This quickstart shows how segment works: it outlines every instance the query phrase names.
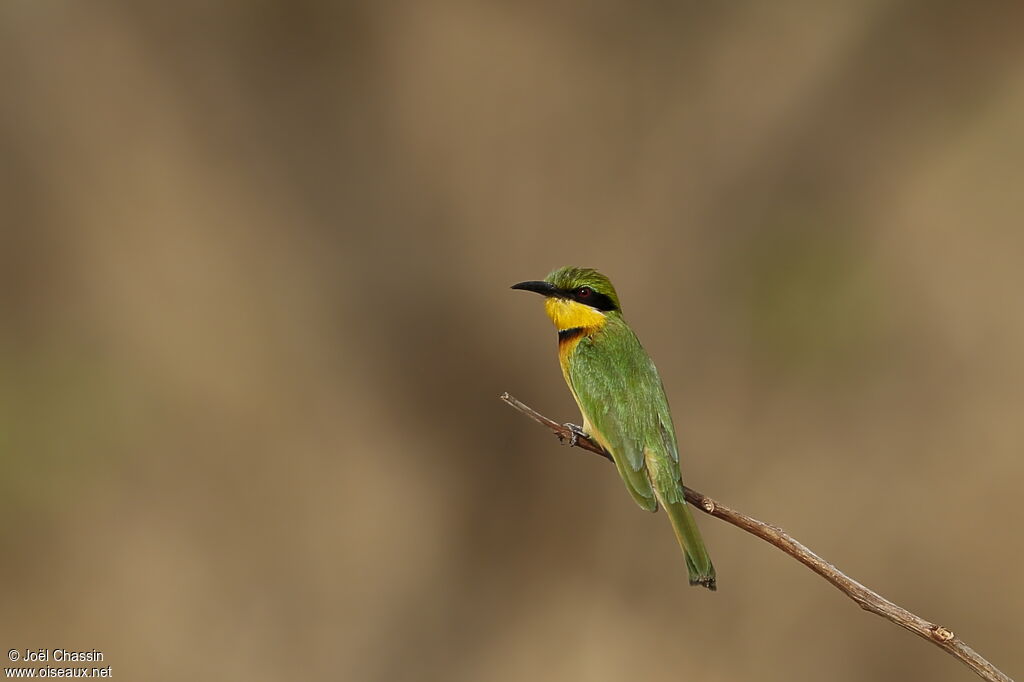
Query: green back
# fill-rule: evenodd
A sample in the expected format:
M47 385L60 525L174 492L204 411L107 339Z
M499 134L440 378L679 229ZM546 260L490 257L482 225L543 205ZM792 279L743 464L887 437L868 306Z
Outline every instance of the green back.
M658 506L645 465L645 453L655 457L659 464L658 478L655 482L666 503L682 500L682 493L678 463L678 449L670 412L661 380L653 363L635 335L618 312L611 312L603 328L592 336L582 338L568 359L568 376L584 416L606 439L620 474L637 503L646 509L653 510Z

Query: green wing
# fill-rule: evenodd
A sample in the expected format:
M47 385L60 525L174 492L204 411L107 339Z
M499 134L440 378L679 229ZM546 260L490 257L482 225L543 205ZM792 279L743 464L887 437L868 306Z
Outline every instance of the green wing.
M678 461L678 449L669 409L662 384L654 365L634 334L618 315L610 315L604 328L592 336L581 339L568 359L567 376L576 399L593 435L609 449L620 475L636 502L644 509L655 511L660 503L664 505L686 560L691 584L698 584L714 590L716 585L715 571L699 531L685 502Z
M653 457L659 463L656 482L664 502L676 502L676 489L681 500L682 490L679 482L678 451L670 413L661 380L653 363L635 335L619 316L610 316L604 328L593 336L582 338L568 359L568 378L584 417L597 432L597 438L606 442L622 478L633 497L640 506L651 511L657 510L658 503L647 468L645 455Z

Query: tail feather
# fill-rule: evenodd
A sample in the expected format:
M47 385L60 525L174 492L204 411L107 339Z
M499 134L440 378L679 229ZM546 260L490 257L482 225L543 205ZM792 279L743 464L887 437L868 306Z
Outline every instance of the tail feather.
M696 524L685 501L667 503L663 501L663 505L669 518L678 541L683 551L689 573L689 580L691 585L700 585L712 591L716 590L716 577L715 570Z
M715 571L699 530L687 506L677 463L652 448L645 451L646 457L647 469L651 477L652 486L659 503L664 507L686 560L691 585L700 585L713 591L717 588Z

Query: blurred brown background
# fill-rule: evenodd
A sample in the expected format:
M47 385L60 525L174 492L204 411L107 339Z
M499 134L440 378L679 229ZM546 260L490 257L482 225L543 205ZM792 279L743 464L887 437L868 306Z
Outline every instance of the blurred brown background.
M560 420L578 419L556 364L554 333L536 297L507 289L568 262L602 268L617 283L627 316L658 363L677 418L688 484L785 529L883 595L952 629L1010 675L1024 675L1021 505L1024 387L1024 47L1024 4L907 2L665 3L512 1L127 3L10 0L0 5L0 195L4 216L0 253L1 643L8 648L98 648L121 680L834 680L973 680L968 669L912 635L866 613L783 554L721 522L699 518L721 578L717 595L691 588L666 518L641 513L606 462L570 451L496 399L505 389Z

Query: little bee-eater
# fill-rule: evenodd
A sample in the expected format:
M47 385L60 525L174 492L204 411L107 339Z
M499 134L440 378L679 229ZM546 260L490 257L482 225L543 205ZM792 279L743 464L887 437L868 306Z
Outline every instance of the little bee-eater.
M685 557L691 584L716 590L715 571L697 526L685 501L680 471L677 441L663 385L654 364L634 333L624 320L616 291L608 278L592 268L564 267L553 271L544 281L525 281L511 287L545 295L545 309L558 331L559 358L564 377L583 417L583 432L602 446L611 456L624 483L636 502L645 510L656 512L660 503L665 509Z

